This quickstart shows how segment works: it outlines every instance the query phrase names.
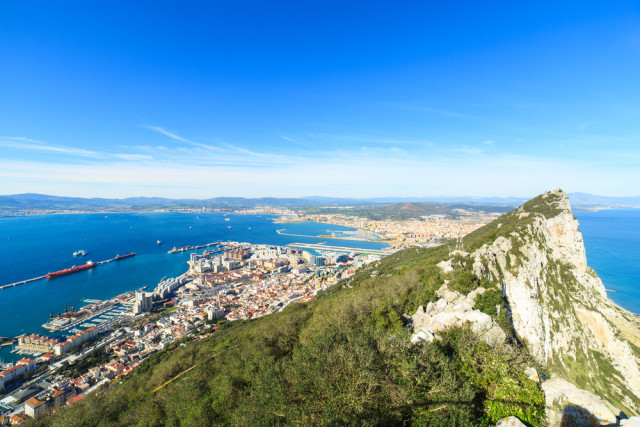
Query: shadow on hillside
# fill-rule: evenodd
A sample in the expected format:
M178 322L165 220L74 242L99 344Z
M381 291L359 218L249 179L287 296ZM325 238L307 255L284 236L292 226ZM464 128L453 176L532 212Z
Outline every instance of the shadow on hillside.
M563 427L584 426L601 426L610 427L619 426L619 420L629 418L621 411L620 413L616 418L611 420L607 419L601 420L605 423L601 424L597 413L593 413L583 407L575 405L566 405L563 411L560 425Z

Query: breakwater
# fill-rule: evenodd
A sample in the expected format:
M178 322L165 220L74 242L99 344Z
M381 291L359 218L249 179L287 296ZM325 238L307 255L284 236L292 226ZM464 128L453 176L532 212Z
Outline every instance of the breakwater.
M47 278L47 275L40 276L24 280L0 286L0 290L17 286ZM118 256L110 259L100 261L95 263L96 266L99 265L121 260L127 258L122 258ZM135 254L128 256L129 257L135 255ZM72 272L68 274L73 274Z

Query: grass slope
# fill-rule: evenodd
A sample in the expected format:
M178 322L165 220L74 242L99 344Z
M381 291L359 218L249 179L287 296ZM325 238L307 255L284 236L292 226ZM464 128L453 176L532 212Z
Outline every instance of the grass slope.
M211 338L183 345L175 342L162 352L153 356L120 383L110 386L110 390L87 398L38 423L44 425L201 425L343 424L490 425L505 416L516 415L531 425L542 425L544 413L544 396L535 383L525 377L524 368L533 363L526 351L513 343L491 349L466 329L452 329L433 342L411 345L403 314L414 312L417 307L435 299L435 292L446 279L465 292L481 284L491 287L495 284L483 283L469 272L470 266L461 259L456 262L456 270L445 276L435 264L450 257L448 247L437 248L404 250L359 270L354 277L333 287L311 303L290 305L282 312L254 320L232 322L222 327ZM517 225L513 217L498 228L495 222L477 231L465 241L468 245L486 243ZM495 302L500 302L499 293L493 291L479 306L495 316ZM545 211L545 201L531 206ZM507 329L509 319L497 319Z

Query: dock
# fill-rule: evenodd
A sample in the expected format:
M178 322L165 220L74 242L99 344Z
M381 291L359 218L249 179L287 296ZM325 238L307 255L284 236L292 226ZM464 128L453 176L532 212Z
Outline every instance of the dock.
M17 282L1 286L0 285L0 290L7 288L18 286L24 284L35 281L43 279L47 278L46 277L46 275L42 275L44 276L41 276Z
M169 254L186 252L187 251L196 250L213 246L221 246L219 245L223 242L212 242L214 243L209 243L202 245L190 246L190 245L183 247L178 248L174 248L168 251Z
M12 283L5 285L0 285L0 290L2 290L13 287L21 285L40 280L48 278L47 277L47 275L43 275L37 277L24 280ZM95 264L96 268L99 265L117 261L116 257L113 258L97 262Z

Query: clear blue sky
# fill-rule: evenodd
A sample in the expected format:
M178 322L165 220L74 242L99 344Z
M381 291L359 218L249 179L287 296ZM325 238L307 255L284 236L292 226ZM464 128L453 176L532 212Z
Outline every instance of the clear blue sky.
M37 2L24 0L0 2L0 194L35 192L60 195L121 197L126 196L208 197L221 196L435 196L439 195L530 196L555 187L604 195L640 195L640 5L635 1L526 2L332 2L159 1L149 2Z

